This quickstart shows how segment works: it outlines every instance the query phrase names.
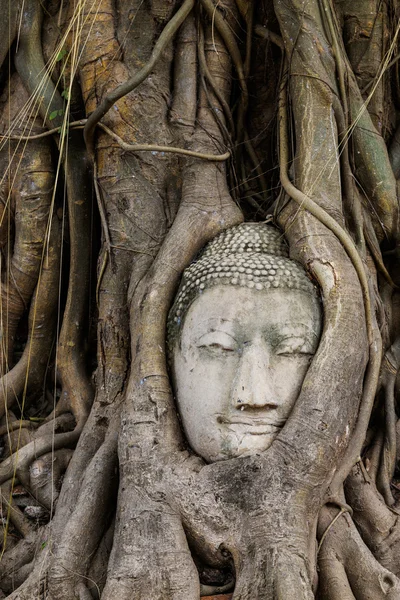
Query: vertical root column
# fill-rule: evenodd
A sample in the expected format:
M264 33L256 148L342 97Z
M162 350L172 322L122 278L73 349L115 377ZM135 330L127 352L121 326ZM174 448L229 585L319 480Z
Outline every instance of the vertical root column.
M32 144L22 157L13 185L12 193L14 198L15 208L15 237L10 264L2 265L1 304L0 310L2 337L0 352L0 367L3 375L12 365L12 355L16 331L20 320L30 301L38 280L43 257L43 251L46 235L51 217L50 211L54 182L54 175L49 143L45 141L37 141Z

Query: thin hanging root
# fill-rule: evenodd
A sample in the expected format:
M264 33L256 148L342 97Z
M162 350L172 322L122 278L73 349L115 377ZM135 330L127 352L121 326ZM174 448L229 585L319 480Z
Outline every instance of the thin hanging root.
M120 85L104 97L100 104L92 114L88 118L84 131L84 137L90 160L94 161L94 135L95 127L100 120L110 109L117 101L140 85L149 75L160 58L166 46L173 38L179 28L193 8L194 4L194 0L185 0L181 7L165 27L157 41L153 49L150 59L143 68L138 71L131 79Z
M348 511L345 507L340 507L340 509L336 516L334 517L326 528L318 544L317 551L317 556L320 552L323 544L330 530L334 525L338 519Z
M254 28L254 31L256 35L270 41L280 48L283 52L284 50L284 43L282 37L275 33L265 28L260 25L256 25Z
M329 229L338 239L344 248L350 259L358 276L363 296L369 346L369 361L365 378L362 397L356 426L340 467L335 473L331 486L332 496L337 495L344 480L359 457L368 425L378 383L382 354L382 342L374 320L369 291L368 281L362 261L351 237L325 210L300 190L293 185L288 176L287 169L289 162L288 129L288 122L286 100L286 85L282 85L279 96L279 131L280 153L279 158L281 183L287 194L302 208L310 212L315 218Z
M103 124L99 122L98 126L112 137L125 150L131 152L162 152L179 154L185 156L189 156L205 160L220 162L227 160L230 156L230 152L218 155L196 152L181 148L170 146L163 146L155 144L127 144L124 140ZM60 132L60 128L58 127L39 134L28 136L0 136L9 139L21 141L31 141L51 136ZM69 130L83 129L88 119L83 119L69 124Z
M60 228L57 217L53 217L49 240L49 245L44 254L42 269L29 313L29 336L21 358L17 364L5 375L0 380L0 417L4 414L6 406L13 404L18 396L31 387L42 385L54 340L59 291L59 277L61 248L60 243Z
M213 4L212 0L201 0L202 5L211 20L215 25L231 57L237 73L243 98L243 117L247 110L248 102L248 93L243 64L240 51L234 36L227 23L219 11L216 5Z
M96 293L97 304L99 305L99 291L103 276L109 260L110 260L112 272L114 270L113 259L113 255L111 251L112 246L104 203L100 187L98 181L98 170L97 161L95 161L93 165L93 179L96 198L98 208L103 232L105 251L97 282Z
M0 135L0 140L28 141L32 141L52 136L60 133L60 127L54 127L54 128L41 132L43 133L28 135L24 136L24 135L19 136L17 135ZM87 119L83 119L71 122L67 125L69 130L76 129L83 129L86 123Z
M162 146L151 144L128 144L121 138L106 126L99 122L99 127L114 139L125 151L130 152L150 151L153 152L168 152L201 159L214 162L225 162L231 155L229 151L220 155L216 155L198 152L170 146Z

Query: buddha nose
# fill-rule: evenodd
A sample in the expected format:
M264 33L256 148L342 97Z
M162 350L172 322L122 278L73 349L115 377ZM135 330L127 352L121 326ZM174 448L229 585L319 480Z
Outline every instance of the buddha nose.
M236 377L234 381L232 396L232 400L233 404L236 409L257 408L276 408L279 404L275 391L270 366L271 353L264 341L260 341L245 348L241 357Z

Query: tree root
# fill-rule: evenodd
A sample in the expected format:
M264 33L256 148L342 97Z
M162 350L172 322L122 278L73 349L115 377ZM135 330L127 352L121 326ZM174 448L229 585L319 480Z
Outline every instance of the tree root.
M70 237L70 270L67 300L59 339L58 352L58 369L62 385L62 395L67 398L77 423L81 425L85 423L89 413L93 398L93 391L86 371L84 342L85 328L87 318L90 282L90 263L91 245L90 228L91 220L90 199L91 182L89 174L86 155L83 144L77 132L72 132L69 142L65 165L68 197L68 206Z
M46 453L63 448L70 448L75 446L78 440L82 430L81 426L77 426L73 431L51 435L43 435L37 440L30 442L0 464L0 485L12 478L20 471L24 472L27 478L29 467L34 460Z
M61 478L67 468L72 456L73 451L69 449L62 449L48 454L43 455L31 464L29 470L30 475L29 488L38 502L49 510L51 515L59 494L59 490L61 485Z
M83 145L76 132L72 132L67 145L67 151L63 157L66 176L71 244L70 277L67 300L59 343L58 367L63 384L63 394L67 396L80 430L87 417L93 396L84 365L83 336L83 326L87 313L87 306L90 277L90 208L87 200L91 186L90 176L86 168L87 159ZM39 88L42 101L39 107L40 113L50 127L66 125L63 119L64 102L47 73L42 53L41 36L42 12L41 5L34 0L29 0L26 5L20 33L20 47L16 57L17 69L26 88L32 94L38 93ZM54 119L50 119L50 114L56 110L58 116ZM65 135L61 140L61 153L64 147ZM37 82L41 82L40 89Z
M49 244L43 259L42 269L39 278L29 314L29 336L22 357L10 371L0 379L0 416L4 414L5 408L13 404L20 394L26 395L27 389L43 384L46 370L53 342L59 294L59 274L61 243L58 219L54 216L50 227Z
M93 600L93 597L91 593L84 582L80 581L77 585L76 588L76 592L75 597L77 596L79 600Z
M197 40L197 35L195 19L193 13L189 15L181 26L178 34L176 54L174 64L174 81L173 85L175 91L170 112L170 118L171 122L181 127L185 127L190 131L194 131L197 108L197 54L196 50Z
M104 588L107 578L107 568L113 544L113 539L115 528L115 517L114 517L108 529L100 542L89 568L87 580L87 585L92 595L96 600L100 600L101 594Z
M340 487L360 454L369 422L377 388L382 356L382 342L372 309L367 275L362 261L352 239L339 223L314 201L291 183L287 173L287 166L289 162L288 132L287 119L286 96L285 85L281 88L279 106L280 130L280 174L282 184L286 192L300 207L310 212L313 216L330 230L339 239L350 259L358 276L363 296L369 346L369 360L357 422L344 458L331 483L332 494L337 495Z
M46 584L46 559L49 552L44 551L45 557L40 555L44 552L39 548L33 569L27 579L7 597L7 600L31 600L34 598L43 598L45 594Z
M13 183L13 194L15 201L15 238L12 256L8 270L3 275L1 298L1 325L3 333L2 337L0 366L2 375L8 371L12 364L12 355L16 331L20 320L30 301L39 277L43 256L43 249L49 225L49 214L54 182L54 177L49 143L36 141L30 153L23 155ZM34 221L35 227L31 228Z
M400 577L400 528L399 515L388 507L376 488L367 471L361 467L361 461L353 469L345 484L346 497L353 509L353 519L357 526L364 541L379 563L396 575Z
M28 536L34 529L32 522L27 518L15 503L12 497L12 490L13 486L10 480L6 484L2 484L0 489L1 497L1 503L7 516L7 520L10 520L22 536Z
M260 179L262 191L267 189L267 184L264 175L260 166L260 162L256 155L253 145L246 132L245 125L245 118L248 107L249 97L244 66L238 44L237 44L234 33L226 18L223 17L218 7L218 2L215 6L212 0L201 0L202 5L210 20L215 26L222 39L235 67L241 91L241 97L238 110L238 120L236 129L239 154L242 141ZM237 155L237 161L242 160ZM252 39L250 34L247 39Z
M5 550L0 562L0 588L7 593L11 593L17 586L15 580L15 573L21 572L21 569L25 569L25 580L29 574L26 571L31 568L32 562L39 549L41 534L35 530L30 532L15 546L9 550Z
M53 136L60 133L60 127L53 127L55 128L48 129L40 133L28 135L0 135L0 139L16 141L32 141L49 137ZM81 119L81 120L69 122L68 125L68 130L79 129L83 129L86 123L87 119Z
M235 127L231 111L228 103L216 82L208 67L205 52L204 35L203 28L199 22L198 26L199 30L198 51L198 56L200 71L203 77L211 88L211 100L209 100L210 108L214 108L215 117L220 114L217 111L222 109L229 129L229 132L227 138L232 140L235 133ZM212 94L215 96L215 100L219 103L220 107L214 107L215 103ZM225 125L221 122L223 127L226 129Z
M58 492L55 482L71 457L71 448L80 439L64 480L53 522L47 560L23 550L30 533L20 543L24 559L6 581L8 591L31 572L24 584L10 596L15 600L28 600L39 595L43 571L49 573L49 593L53 600L100 597L111 600L167 600L198 600L200 587L188 542L199 545L218 564L236 563L237 582L234 600L276 599L295 600L313 598L311 583L314 562L307 544L314 546L315 516L340 458L345 458L333 481L334 493L360 451L376 387L380 344L363 259L367 255L358 203L353 212L358 249L345 233L339 182L338 201L322 198L326 211L291 184L287 172L288 155L281 163L283 184L299 204L297 225L293 212L286 222L292 252L300 256L322 285L325 305L325 333L296 407L267 456L245 457L231 465L205 465L185 449L169 384L164 341L166 316L181 272L205 242L226 227L239 223L243 217L229 194L224 151L234 130L229 104L237 90L231 96L231 57L243 88L238 107L238 139L244 142L254 167L259 165L244 125L248 100L247 85L251 52L252 7L244 0L236 2L246 23L245 64L230 19L237 14L235 2L202 0L201 18L208 14L207 53L199 39L200 71L204 89L197 89L196 49L191 11L195 0L185 0L154 46L149 62L130 79L107 94L86 122L85 138L93 165L107 252L116 264L103 263L98 284L99 307L97 393L93 407L84 339L90 266L89 184L82 171L84 153L74 132L64 157L71 233L71 269L58 358L58 372L62 385L62 399L53 414L73 410L56 422L75 423L75 430L53 434L50 421L38 429L33 440L0 464L0 481L18 478L50 511ZM350 517L327 507L320 518L320 595L323 600L374 600L399 598L399 581L377 563L360 538ZM127 65L111 57L105 68L96 54L92 71L90 47L86 65L96 84L93 92L82 70L82 87L92 103L110 86L126 78ZM181 23L180 42L184 43L189 29L190 48L175 69L177 77L189 63L188 87L174 85L173 111L169 112L171 62L163 54ZM385 382L388 433L385 490L394 468L394 377ZM140 119L150 105L164 119L160 137L165 146L128 144L125 140L148 140ZM126 393L119 445L121 480L116 527L104 535L115 498L116 443L117 413ZM160 87L150 81L117 106L116 115L109 113L109 128L99 122L112 105L142 82L160 59L167 67ZM33 65L41 65L38 47L38 8L34 14L34 43L28 40L28 20L23 16L21 60L34 53ZM354 431L367 353L360 285L363 293L371 355L358 422ZM99 11L112 23L110 38L117 40L118 21L126 18L111 1ZM125 156L122 151L180 152L188 157L178 163L176 157ZM178 3L154 0L145 16L170 14ZM332 356L331 351L345 348L351 338L357 341L357 357ZM340 49L335 47L343 102L347 93ZM188 128L166 125L174 110L187 121ZM118 143L119 149L101 132L95 158L94 137L97 124ZM102 588L110 541L114 541L104 594ZM119 107L135 107L133 125ZM140 62L150 47L150 42L139 58L125 58L129 67ZM163 209L166 215L160 226L149 225L157 210L157 224ZM330 145L337 143L335 121L332 117ZM39 70L23 74L30 87ZM129 304L132 365L129 358L128 307ZM110 68L102 81L95 71ZM151 195L160 197L149 210ZM175 133L179 141L173 147L169 143ZM351 316L347 294L356 310ZM331 391L332 367L337 378ZM95 9L86 9L95 23ZM54 465L54 483L47 477ZM377 538L368 530L372 547ZM34 0L27 0L28 16ZM347 171L345 190L351 189ZM390 230L391 213L384 224ZM301 130L294 133L300 145ZM263 528L270 517L272 526ZM191 150L179 150L187 143Z
M260 25L257 25L254 27L254 31L256 35L261 37L272 42L282 50L284 50L284 43L282 37Z
M110 425L106 440L95 455L87 469L75 509L66 525L60 541L55 550L49 574L49 587L50 593L55 600L73 597L76 592L81 598L91 594L86 587L87 573L92 557L102 537L107 514L110 508L110 500L115 498L115 480L117 461L117 435L118 423L116 418L114 424ZM87 534L82 537L83 531Z
M3 578L1 585L1 589L8 594L19 587L28 578L32 571L34 567L34 559L32 561L21 566L18 570L14 569L11 576Z
M200 597L210 597L212 593L213 595L218 593L218 596L226 592L232 591L234 584L231 582L223 586L214 586L201 584L200 587Z
M10 4L7 0L2 0L0 4L0 13L3 17L2 27L4 32L8 33L0 37L0 67L2 67L8 53L16 37L18 29L18 18L22 3L19 0Z
M210 21L214 23L223 41L228 52L231 57L236 70L243 98L243 112L241 122L238 123L238 133L240 130L240 136L243 129L243 118L248 106L248 93L247 86L241 54L233 32L226 21L221 14L218 8L218 4L215 6L212 0L201 0L201 4L208 15Z
M1 437L13 431L26 428L33 429L40 425L34 421L26 420L17 420L15 421L9 421L6 425L0 426L0 437Z
M333 524L321 547L318 561L320 574L319 597L324 600L386 600L390 599L397 600L400 593L400 580L394 575L377 562L362 540L352 520L349 515L345 514ZM319 529L320 534L324 531L335 516L333 510L325 507L320 514Z
M64 103L48 73L43 57L41 34L42 30L43 12L41 3L34 0L26 0L19 28L19 41L18 50L14 59L16 68L27 91L39 104L39 110L40 114L50 129L61 126L63 122ZM49 117L55 114L55 118Z
M188 156L209 161L222 162L227 160L231 155L229 151L219 155L203 153L170 146L161 146L153 144L128 144L106 126L100 123L99 122L99 127L105 131L109 135L127 152L138 152L142 151L161 152L159 153L168 152L178 154L184 156Z

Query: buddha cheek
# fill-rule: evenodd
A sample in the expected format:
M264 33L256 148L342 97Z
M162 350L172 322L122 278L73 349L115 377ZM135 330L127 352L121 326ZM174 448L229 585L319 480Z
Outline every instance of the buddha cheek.
M229 440L224 431L220 416L225 415L230 408L230 392L233 373L231 365L218 360L209 360L201 351L183 348L183 350L176 350L174 360L174 368L175 392L178 408L186 436L194 451L209 462L227 457L223 447L228 451Z
M279 405L278 410L280 418L288 418L291 411L300 393L303 382L309 366L309 360L307 356L303 355L294 355L290 357L277 357L274 361L272 368L274 384L274 388L276 392Z

